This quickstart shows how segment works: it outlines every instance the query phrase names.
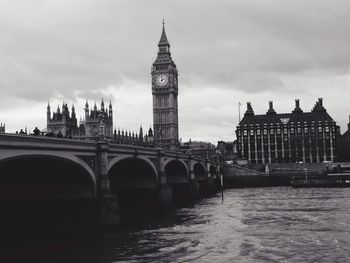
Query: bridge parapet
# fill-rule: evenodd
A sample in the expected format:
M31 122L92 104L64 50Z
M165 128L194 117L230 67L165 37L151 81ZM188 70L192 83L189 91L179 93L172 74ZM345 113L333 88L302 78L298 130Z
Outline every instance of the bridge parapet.
M58 138L57 138L42 136L25 135L9 134L0 134L0 144L6 144L6 142L14 142L35 143L46 143L65 145L71 145L84 146L82 145L89 146L94 145L97 143L93 142L74 139Z

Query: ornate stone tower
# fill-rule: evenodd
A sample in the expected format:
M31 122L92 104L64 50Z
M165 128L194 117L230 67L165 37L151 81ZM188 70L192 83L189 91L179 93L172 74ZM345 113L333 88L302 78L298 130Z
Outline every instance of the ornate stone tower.
M153 64L151 73L152 77L153 112L154 140L155 145L172 150L176 150L178 145L178 103L177 99L178 95L178 72L175 64L172 59L170 51L170 45L167 39L163 22L162 34L158 46L158 52L156 60Z

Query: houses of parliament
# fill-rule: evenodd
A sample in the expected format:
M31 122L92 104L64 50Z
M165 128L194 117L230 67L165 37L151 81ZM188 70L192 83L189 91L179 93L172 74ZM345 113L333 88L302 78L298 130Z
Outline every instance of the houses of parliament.
M151 75L151 80L153 100L153 130L150 128L145 136L143 136L143 131L141 126L138 134L133 134L126 132L113 130L113 110L111 102L106 108L103 99L99 108L95 104L91 110L87 101L84 110L85 114L83 119L78 124L74 104L69 111L67 103L63 103L62 110L59 106L55 112L51 112L50 104L47 107L47 136L53 136L64 137L88 140L97 140L101 137L107 140L122 141L130 141L134 143L141 141L144 143L158 145L164 148L174 150L179 149L178 116L178 70L172 58L170 50L170 45L165 30L164 22L163 21L162 33L158 45L158 50L156 58L152 66Z

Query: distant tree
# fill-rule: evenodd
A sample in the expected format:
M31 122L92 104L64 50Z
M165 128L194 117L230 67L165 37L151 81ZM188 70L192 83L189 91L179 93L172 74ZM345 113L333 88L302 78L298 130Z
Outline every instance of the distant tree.
M36 126L35 129L33 131L33 135L35 136L39 136L40 135L40 131Z

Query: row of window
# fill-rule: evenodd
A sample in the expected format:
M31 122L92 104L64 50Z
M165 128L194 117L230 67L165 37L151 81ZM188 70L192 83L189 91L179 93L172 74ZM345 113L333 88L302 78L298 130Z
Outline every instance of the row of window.
M271 135L275 134L275 132L276 130L276 134L281 134L282 130L280 129L269 129ZM302 133L302 129L300 128L296 128L298 129L290 129L290 133L293 134L296 132L296 133L300 134ZM268 134L268 130L266 129L262 130L264 131L258 130L256 130L256 134L260 136L262 131L264 136ZM326 126L324 130L327 133L331 132L330 131L330 127ZM323 127L318 127L317 131L320 133L324 132L323 131ZM315 127L311 127L310 130L311 133L315 133L316 130ZM248 130L244 130L243 133L244 137L248 135ZM288 133L288 129L283 129L283 134L287 135ZM250 135L255 135L255 130L250 130ZM305 134L309 133L309 129L305 129L303 130ZM240 135L240 131L237 131L238 135ZM333 130L334 133L334 127L332 130Z
M169 65L156 65L155 68L157 70L165 70L169 68Z

